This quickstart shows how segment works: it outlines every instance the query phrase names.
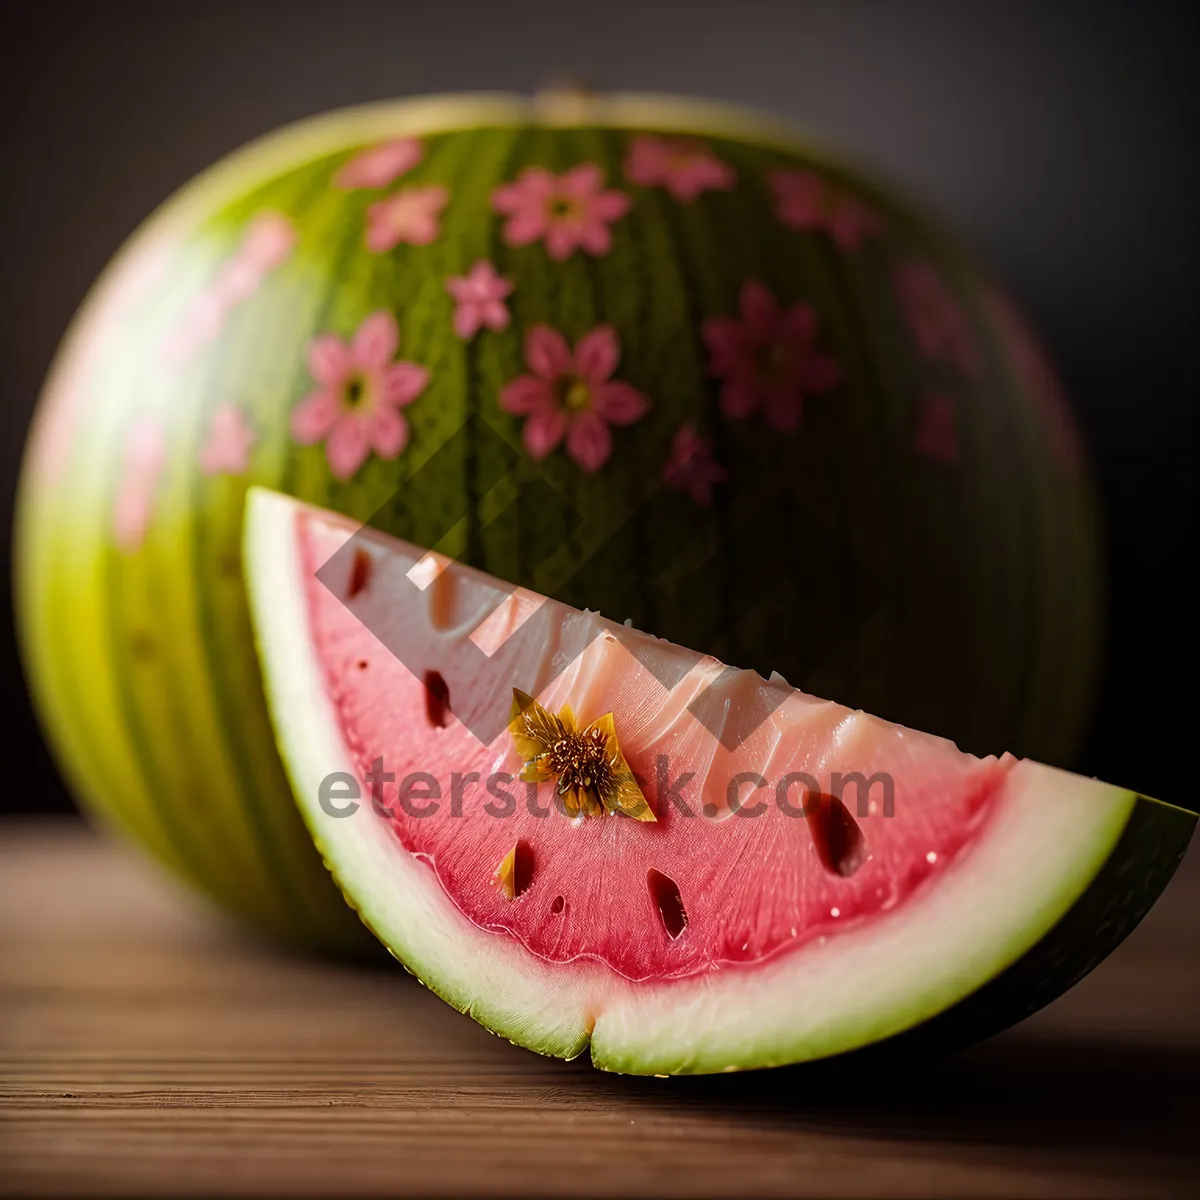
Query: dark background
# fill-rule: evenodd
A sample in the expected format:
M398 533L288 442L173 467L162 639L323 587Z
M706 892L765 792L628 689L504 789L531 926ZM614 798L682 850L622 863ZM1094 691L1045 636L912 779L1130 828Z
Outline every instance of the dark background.
M782 113L904 187L944 216L1023 302L1059 365L1096 460L1108 521L1112 608L1107 672L1080 770L1195 807L1195 789L1178 762L1191 745L1197 532L1197 408L1200 403L1200 274L1200 54L1192 4L957 0L831 0L774 5L746 0L554 2L174 2L154 4L35 4L3 18L0 225L0 361L6 382L0 407L0 671L5 779L0 809L43 810L69 806L29 711L10 628L10 506L25 429L58 339L95 275L142 218L192 175L254 135L327 108L396 95L451 90L531 89L570 76L604 89L672 91L732 100Z

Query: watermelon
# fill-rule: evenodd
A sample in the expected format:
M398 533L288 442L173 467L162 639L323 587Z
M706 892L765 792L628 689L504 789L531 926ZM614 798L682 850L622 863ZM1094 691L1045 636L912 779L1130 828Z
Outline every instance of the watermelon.
M328 880L298 818L271 735L251 633L239 548L247 488L261 484L380 527L536 593L615 615L657 635L986 751L995 746L1064 763L1085 721L1094 675L1100 602L1093 498L1072 418L1014 307L922 213L769 120L700 103L644 97L439 98L378 105L309 120L238 152L173 197L121 251L79 313L47 383L24 462L14 565L22 641L32 687L65 773L85 806L142 843L185 880L263 928L319 946L348 947L362 934Z
M947 742L808 695L604 618L527 592L452 560L272 492L254 490L248 510L245 557L267 695L299 806L332 873L364 920L404 964L447 1001L522 1046L571 1059L590 1047L594 1064L616 1072L674 1074L782 1064L847 1052L925 1025L956 1040L991 1032L1051 999L1102 958L1139 920L1183 857L1196 815L1012 755L977 759Z

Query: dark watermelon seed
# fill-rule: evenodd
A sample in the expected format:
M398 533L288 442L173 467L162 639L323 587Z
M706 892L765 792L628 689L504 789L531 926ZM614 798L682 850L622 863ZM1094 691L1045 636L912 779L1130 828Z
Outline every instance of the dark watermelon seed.
M446 727L449 710L449 689L443 677L437 671L429 670L424 674L424 684L426 696L426 706L427 718L432 726L442 728Z
M368 667L368 661L360 659L357 663L357 668L360 670L366 670Z
M514 847L513 870L513 899L517 898L525 892L532 882L534 870L534 857L532 849L525 841L518 841Z
M372 571L372 560L370 555L360 547L355 550L348 586L347 598L353 601L369 584Z
M671 878L652 868L647 873L647 881L651 897L657 909L668 937L672 940L677 939L686 929L688 922L687 913L677 884Z
M563 896L560 895L555 898L550 907L551 914L556 915L561 914L565 906L565 901Z
M810 800L806 815L816 851L823 867L831 873L846 878L852 876L867 859L866 843L861 828L840 799L825 794Z

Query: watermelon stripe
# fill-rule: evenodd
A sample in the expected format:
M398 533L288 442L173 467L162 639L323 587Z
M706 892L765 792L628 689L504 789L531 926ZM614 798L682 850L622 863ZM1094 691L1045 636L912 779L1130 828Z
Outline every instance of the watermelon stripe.
M707 200L717 199L703 196L674 215L671 209L672 202L663 192L649 191L647 199L653 198L655 215L668 236L675 274L682 285L689 329L702 330L704 317L736 311L738 282L717 269L710 247L719 236L720 222ZM718 625L725 630L735 627L735 570L729 550L736 540L730 491L724 484L715 489L712 503L718 548L713 561L718 581ZM691 342L691 366L702 385L697 405L712 436L726 424L720 412L720 384L709 376L706 349L702 340ZM735 473L742 462L738 437L731 436L724 455L727 467ZM726 157L727 147L720 146L717 151Z
M47 656L44 683L48 697L43 706L53 713L56 724L61 723L61 740L72 747L72 756L60 755L60 766L66 770L79 795L91 802L105 817L155 849L173 870L183 874L186 869L173 841L166 835L161 816L147 801L131 803L128 789L110 763L110 758L92 739L88 715L86 678L71 678L72 657L68 648L74 622L74 598L63 586L55 586L52 576L44 592L48 626L62 652ZM101 797L123 795L126 803L104 810ZM57 556L58 546L55 538L45 548L44 557L52 561ZM66 571L58 575L59 584L68 577Z
M660 628L661 617L658 608L653 567L655 556L648 523L638 518L632 521L629 569L635 573L641 584L638 593L641 609L638 615L640 627L653 631ZM640 331L649 328L657 335L662 334L656 323L657 315L645 301L652 283L649 276L658 264L650 260L654 249L643 223L633 221L632 213L624 219L630 221L630 235L638 250L637 258L644 266L643 277L632 280L632 293L639 301L635 319L631 323L631 327ZM631 487L631 495L641 496L651 492L658 484L657 472L650 456L657 448L651 441L627 446L620 444L632 440L628 434L615 433L616 454L627 450L634 459L633 468L643 485ZM622 368L628 372L629 353L622 346ZM657 392L649 398L652 405L662 404ZM633 614L607 614L614 619L623 620ZM660 336L655 336L654 343L660 343ZM599 281L600 273L598 268L596 274Z
M869 298L863 312L863 331L880 385L889 399L889 434L901 454L885 456L895 539L905 538L903 549L891 557L890 580L905 582L903 623L892 635L902 637L921 621L920 654L934 654L963 637L960 614L967 589L963 569L975 552L960 520L959 476L953 471L917 456L913 443L922 395L931 385L922 378L925 372L890 279L897 260L891 247L877 249L881 269L872 287L864 277L859 285ZM958 686L941 710L927 713L931 726L944 727L950 719L950 707L957 707L968 725L980 699L977 692ZM891 697L903 695L904 679L899 674L891 682ZM972 664L958 670L958 678L968 684L977 668ZM908 363L912 382L886 364ZM928 534L913 538L914 524L928 526ZM922 563L916 572L905 571L905 561ZM915 654L909 658L908 670L915 666ZM943 660L937 669L953 669ZM928 608L936 615L921 619ZM890 345L881 339L890 335Z
M223 873L201 858L180 817L178 808L167 800L171 794L158 771L154 752L146 732L129 672L119 672L116 677L118 701L129 741L139 762L141 777L146 794L152 798L162 797L154 806L158 821L176 859L190 878L197 881L208 880L224 899L229 895ZM104 604L112 645L125 648L128 637L121 610L124 581L117 556L114 551L109 557L105 573Z
M902 411L894 435L905 443L916 473L935 486L939 477L945 477L945 493L930 492L924 506L930 514L945 514L947 541L941 553L955 570L940 586L960 588L973 599L981 631L1007 627L1005 605L996 602L1000 587L992 576L997 569L996 554L987 552L994 540L978 537L978 526L992 524L996 508L989 501L980 505L979 493L972 484L990 455L995 436L983 421L978 405L964 398L962 381L956 373L927 362L921 355L890 281L885 287L895 323L911 357L911 369L917 384ZM937 619L947 648L969 643L979 656L961 669L962 685L953 703L961 715L960 745L983 753L992 748L981 734L995 719L994 693L1011 671L1010 652L993 633L972 640L961 625L962 601L958 600L944 608ZM955 399L962 461L954 470L920 459L911 443L919 416L919 400L924 393L945 394ZM896 266L914 260L914 242L918 247L919 261L933 263L944 274L945 248L916 215L900 211L891 214L901 242L892 252L885 280ZM984 688L970 686L979 679L995 680L998 684ZM952 713L938 714L931 724L941 725ZM910 604L922 604L925 598L918 592L911 597ZM949 638L945 636L953 619L960 625Z
M480 134L473 141L454 183L460 194L477 197L469 209L464 204L461 225L456 221L453 230L461 254L454 265L455 273L465 274L478 258L494 262L498 258L493 222L490 213L491 181L506 178L516 156L520 137L510 137L489 154L487 142L496 140ZM489 541L484 538L484 524L479 505L483 498L478 488L481 425L488 407L496 405L496 395L488 396L487 376L483 364L482 341L499 336L493 331L481 329L463 348L465 388L466 453L463 466L463 485L467 498L466 560L485 569L490 568ZM524 539L518 538L516 544L523 547Z
M88 568L76 561L80 549L63 514L65 506L63 492L48 497L38 538L24 556L25 571L17 571L17 580L30 582L23 609L30 625L45 623L39 639L46 648L40 674L34 674L32 681L42 686L42 705L62 732L63 744L72 749L64 765L77 784L82 797L120 795L119 771L110 766L111 745L90 736L87 678L80 673L81 656L70 649L78 628L74 606ZM156 821L150 820L143 803L134 810L124 805L113 814L117 823L138 833L162 855L178 866L177 854ZM65 465L76 481L86 468L75 467L83 439L75 438ZM70 366L61 372L69 376L76 372Z
M805 460L811 476L804 481L804 501L825 528L832 530L849 553L839 564L827 564L825 570L838 569L837 592L852 602L857 584L851 558L865 558L863 566L883 583L886 625L892 637L903 638L905 633L897 628L897 608L905 599L890 592L903 576L897 565L920 549L905 543L905 531L911 527L908 490L896 479L897 459L905 454L906 418L912 399L898 390L873 342L873 329L857 286L856 263L844 264L842 254L824 233L795 232L785 245L779 264L780 276L804 279L808 285L801 298L819 313L817 346L837 359L844 376L842 384L828 393L806 397L800 438L812 438L814 452ZM861 659L864 630L849 632L849 641L833 651L833 660L820 663L802 685L819 691L830 671L845 662L854 674L854 684L870 696L875 710L886 715L893 706L900 660L895 656ZM867 434L856 425L854 457L845 470L836 445L830 445L822 430L846 418L838 410L847 405L853 412L861 402L878 410ZM881 449L867 460L870 466L888 471L887 503L876 505L874 524L878 527L869 549L860 548L863 531L871 529L859 502L865 458L871 452L872 441ZM884 453L881 443L885 439L900 452Z
M668 281L681 295L687 328L700 329L705 312L701 281L692 266L705 260L701 251L709 236L704 210L695 204L672 219L669 200L656 189L642 189L638 197L638 207L644 213L642 251L647 265L646 274L661 280L665 291ZM695 423L701 435L719 428L718 389L708 377L702 344L680 338L673 322L655 342L672 345L679 359L687 358L685 368L698 382L697 395L690 397L704 415ZM725 548L731 540L727 489L718 486L712 500L718 532L717 570L721 581L718 602L722 611L717 623L726 628L732 625L732 579L725 562ZM662 229L662 254L652 254L652 228ZM659 630L661 618L651 606L649 629ZM682 422L683 413L672 412L670 436ZM652 546L639 546L639 553L652 560ZM674 377L680 373L680 365L673 357ZM647 591L649 605L655 603L652 589ZM685 538L691 533L685 527L679 534ZM678 400L674 408L683 408Z
M612 552L611 530L629 521L629 535L619 546L622 553L619 569L632 581L642 620L653 629L657 622L653 582L660 565L647 538L647 522L632 516L656 486L655 471L648 458L656 450L651 438L638 439L634 428L610 427L613 450L601 473L612 479L605 503L595 501L596 478L579 476L581 488L580 511L603 527L605 552ZM580 335L604 323L614 326L620 340L620 356L613 378L639 381L642 392L648 391L637 371L640 342L654 319L647 306L649 264L635 250L639 226L636 204L613 225L613 247L606 256L579 255ZM590 129L579 131L577 156L598 163L605 173L605 188L631 194L632 187L622 174L622 140L613 131ZM647 395L652 413L659 400L652 394ZM621 621L632 614L623 612L612 616ZM655 421L653 414L642 421Z
M913 546L906 535L915 517L908 490L922 466L910 458L916 397L889 363L904 362L912 353L909 333L898 312L890 288L879 283L891 273L886 249L867 247L864 253L874 255L876 272L860 259L855 259L845 288L853 293L852 311L857 328L853 340L863 360L867 404L876 396L885 407L883 422L870 422L876 449L870 465L883 474L882 495L888 497L886 533L872 539L880 576L893 592L885 597L886 615L883 635L898 639L912 638L912 620L924 602L926 589L918 583L915 595L907 588L904 563L925 552L920 542ZM958 547L963 544L952 498L946 497L942 486L927 508L930 540L943 547ZM905 683L899 671L886 680L878 704L885 715ZM868 652L861 671L866 672L889 659ZM970 697L957 696L958 704L970 703ZM944 609L939 614L939 624L948 618ZM878 638L871 638L868 645L878 648ZM889 453L889 446L899 447L899 453ZM930 714L933 724L940 714Z
M480 331L472 341L472 389L476 416L490 431L503 433L502 419L498 418L500 391L516 371L522 355L522 340L512 321L505 331ZM508 180L520 158L523 135L517 132L510 136L492 179L480 178L476 184L482 200L478 223L471 236L480 246L480 255L495 266L500 263L503 251L501 225L491 212L491 186L498 180ZM527 540L524 528L510 527L513 512L495 513L481 559L489 564L515 563L515 579L528 579L530 575L526 554ZM519 526L524 510L517 495L499 502L506 508L514 503ZM519 492L519 484L510 477L505 493ZM513 362L512 373L499 364L507 357ZM524 456L519 442L515 439L519 465ZM507 301L511 312L513 297L511 292Z
M134 672L117 669L110 680L124 733L122 745L130 759L131 775L120 785L125 805L129 790L138 795L158 827L177 868L194 881L221 880L216 886L227 892L233 890L218 865L215 869L187 830L187 809L173 801L156 768L148 761L154 745L136 708ZM140 555L126 557L109 550L97 565L97 595L91 611L115 652L108 655L109 663L120 663L127 657L132 629L121 621L118 598L127 592L123 582ZM120 410L104 414L106 426L93 435L116 448L106 462L112 469L99 484L103 501L87 518L102 525L106 534L114 509L116 493L125 472L123 452L127 422ZM69 653L61 661L68 678L67 687L84 692L96 684L76 666L86 660L82 655ZM189 283L194 270L181 273L169 293L176 298ZM144 370L135 377L132 406L136 408L146 385ZM60 578L71 578L70 567L62 561ZM103 456L90 461L105 466ZM153 649L162 643L160 638L154 638ZM74 622L65 627L75 633ZM161 319L155 329L163 328Z
M836 499L833 509L822 514L829 527L837 529L840 541L883 587L882 612L871 620L884 624L891 638L904 638L903 622L909 605L892 591L903 574L897 565L918 548L904 544L910 514L908 490L899 476L912 398L899 388L874 340L875 329L860 276L862 267L842 262L842 255L824 235L811 235L797 246L800 269L813 281L812 302L822 316L821 339L836 355L846 379L836 391L806 400L805 421L830 421L832 407L844 404L878 410L876 419L856 424L854 457L848 473L836 468L827 475L823 489ZM852 665L854 687L876 694L876 711L888 712L901 685L898 658L877 657L868 649L864 663L862 645L875 646L869 630L857 630L836 654ZM841 564L840 593L852 601L857 585L850 557ZM872 522L860 496L869 486L878 489L871 497L877 515ZM880 489L872 475L876 470L885 473L886 485ZM879 526L868 547L863 546L864 532ZM831 447L821 457L837 461L836 451ZM823 686L819 673L810 681L814 690ZM886 505L875 502L881 494L889 497ZM884 444L899 448L890 454Z
M187 585L187 535L165 544L154 527L138 553L111 559L112 581L109 591L110 630L115 660L153 619L151 657L140 669L136 665L123 680L123 700L145 790L152 798L183 794L190 802L182 806L159 805L168 833L177 844L186 844L196 878L216 878L225 893L243 899L256 909L260 898L237 883L239 879L254 863L228 836L228 830L216 831L209 800L203 799L211 760L198 743L196 725L185 712L191 697L174 683L191 675L185 655L196 646L193 638L163 636L163 613L174 613L176 621L193 592ZM172 464L182 464L183 471L165 470L157 496L155 525L168 520L186 528L193 519L190 513L178 513L174 481L190 482L197 442L181 424L196 415L192 405L171 415ZM189 371L184 387L201 394L211 373L206 361ZM143 383L141 404L159 383L151 376ZM224 237L215 252L222 257L232 246Z
M292 908L317 928L328 923L329 908L312 882L320 867L308 844L291 837L292 828L278 822L278 809L263 802L279 785L277 762L262 754L263 739L250 740L248 714L239 710L239 690L234 689L228 650L222 644L222 626L215 603L220 581L210 578L219 552L236 554L240 548L227 531L237 529L246 491L240 480L213 480L207 486L198 474L192 475L194 510L204 515L191 542L191 573L197 584L196 639L203 652L203 671L209 685L200 693L212 698L210 721L215 724L229 807L237 813L233 819L246 826L256 858L273 884L263 899L268 906L279 908L281 922ZM237 393L236 380L249 368L254 355L270 351L270 342L263 346L259 324L253 320L256 295L240 315L233 350L221 362L220 378L210 383L210 401L198 433L203 440L211 416L222 397ZM287 211L307 212L328 188L319 171L300 178L298 189L280 187L272 193L273 205ZM224 502L206 503L206 494L219 488ZM325 227L305 225L319 236L332 231L334 220ZM241 580L236 581L239 607L245 603ZM280 348L295 353L294 346Z
M477 351L473 345L468 345L464 351L467 380L464 395L466 402L466 451L463 467L463 484L468 500L467 508L466 561L486 569L487 558L483 542L479 509L480 497L476 484L478 476L478 430L474 421L479 419L481 410L480 387Z

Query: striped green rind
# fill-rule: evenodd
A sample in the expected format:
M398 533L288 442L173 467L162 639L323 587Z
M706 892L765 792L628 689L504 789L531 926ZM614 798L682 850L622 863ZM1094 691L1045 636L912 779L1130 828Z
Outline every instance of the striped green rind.
M66 772L88 807L128 831L184 878L263 926L325 947L352 944L359 930L334 893L295 814L268 727L237 554L246 487L261 483L364 520L377 512L390 532L455 554L497 575L736 662L781 671L792 683L987 751L999 746L1049 761L1065 761L1085 716L1094 676L1098 598L1095 528L1086 469L1057 459L977 270L922 215L768 120L718 107L654 98L534 101L479 96L407 102L321 117L238 152L169 201L119 256L78 315L48 384L20 488L15 576L23 644L37 699ZM311 386L305 348L321 332L347 336L380 307L397 315L403 357L430 368L430 386L406 411L412 440L397 463L370 459L348 483L332 480L322 447L293 444L287 416ZM520 422L498 408L499 389L524 371L523 333L543 321L576 339L603 320L616 327L623 351L618 374L652 399L649 417L617 434L613 459L593 477L560 452L535 465L521 451ZM810 302L846 378L838 391L808 399L801 433L788 439L721 418L700 329L705 317L733 315L745 280L765 281L784 303ZM607 255L551 262L541 244L509 248L489 204L492 190L530 164L558 170L591 160L635 200ZM382 193L331 187L335 171L362 147L401 133L422 136L426 156L397 186L444 184L452 195L435 242L374 256L362 246L364 212ZM181 370L163 360L162 342L237 246L249 219L267 210L285 214L301 234L292 257L231 313L218 339ZM919 360L890 282L894 266L912 257L930 262L968 314L982 364L977 378L962 380ZM785 229L774 215L765 173L780 165L813 168L868 201L885 220L887 236L844 254L823 234ZM621 168L632 131L699 134L739 175L734 191L708 191L689 205L626 181ZM113 545L113 507L130 428L149 414L166 428L168 464L145 541L132 553ZM514 281L511 327L463 343L453 335L445 281L485 256ZM731 479L708 510L673 492L655 496L674 432L688 419L714 438ZM204 477L196 459L214 409L230 402L245 408L260 437L245 476ZM963 452L953 468L921 460L911 449L918 399L930 387L955 391ZM421 469L441 450L437 478Z
M1107 955L1135 926L1167 884L1194 831L1197 816L1105 784L1023 760L1008 773L984 832L969 852L905 902L835 936L808 942L768 960L665 983L633 983L587 957L563 964L543 960L506 935L477 927L459 910L430 870L405 848L389 821L378 820L365 805L349 817L331 817L319 804L320 783L334 772L355 770L317 645L312 637L294 501L256 488L248 508L245 549L251 603L269 705L298 806L330 871L366 924L404 965L442 998L500 1035L539 1053L573 1059L586 1051L601 1069L634 1074L694 1074L783 1065L864 1050L938 1052L996 1032L1055 999Z

